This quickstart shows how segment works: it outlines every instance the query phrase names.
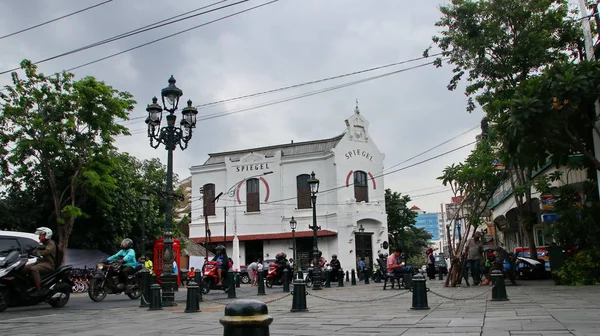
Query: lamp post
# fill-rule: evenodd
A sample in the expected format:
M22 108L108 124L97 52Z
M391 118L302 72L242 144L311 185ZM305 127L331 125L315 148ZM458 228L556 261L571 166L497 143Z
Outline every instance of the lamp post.
M163 289L162 294L162 306L174 306L174 289L176 285L176 276L173 272L173 240L172 223L173 201L174 196L173 187L173 152L178 145L184 151L192 137L192 132L196 125L196 116L198 112L196 108L192 106L192 101L188 99L186 107L182 109L182 119L179 126L175 126L177 117L174 113L178 108L178 104L183 92L175 85L176 81L172 75L168 81L169 85L161 90L162 106L157 103L158 99L155 96L147 107L148 116L145 122L148 127L148 136L150 140L150 146L156 150L162 143L167 151L166 208L165 213L163 267L161 276ZM161 127L163 110L169 112L166 117L167 121L166 126Z
M322 272L320 266L320 254L318 249L317 232L322 228L319 226L317 226L316 209L316 200L320 182L316 179L314 171L313 171L310 176L308 183L311 190L311 197L313 212L313 225L308 228L313 229L313 290L321 290L322 282L321 276Z
M297 227L297 222L292 215L290 222L289 221L292 234L292 238L293 248L292 246L293 251L294 269L293 268L294 273L292 274L297 274L298 269L297 265L298 261L296 255L296 246L295 231Z
M145 242L146 234L146 218L145 214L150 202L150 198L145 194L141 196L139 200L142 207L141 232L142 230L141 237L141 251L140 251L142 256L145 256L146 251L145 253L146 241Z

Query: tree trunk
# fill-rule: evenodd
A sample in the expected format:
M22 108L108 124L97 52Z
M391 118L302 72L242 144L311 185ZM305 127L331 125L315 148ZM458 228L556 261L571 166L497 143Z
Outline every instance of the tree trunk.
M57 222L59 236L58 247L58 251L60 251L60 260L57 260L57 263L64 264L66 257L69 240L70 235L72 231L73 226L75 218L71 216L65 219L65 222L61 224Z

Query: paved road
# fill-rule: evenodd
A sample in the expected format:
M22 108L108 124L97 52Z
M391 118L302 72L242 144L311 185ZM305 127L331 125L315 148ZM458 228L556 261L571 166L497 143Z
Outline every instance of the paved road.
M282 293L280 288L273 290L266 296L255 296L254 288L241 288L239 297L248 296L268 302L269 314L275 318L269 330L273 336L354 335L366 336L371 335L409 336L414 335L484 335L489 336L572 335L583 336L600 334L600 286L580 287L557 287L548 282L522 282L522 286L506 287L510 301L500 302L490 301L490 287L444 288L439 281L430 281L427 286L431 289L428 296L430 310L411 310L411 293L404 290L392 290L382 291L381 285L375 284L326 289L317 293L310 290L307 299L309 312L291 313L291 297ZM183 314L184 305L159 311L150 311L137 307L137 303L116 297L100 304L85 303L86 297L74 299L63 311L41 308L13 311L0 315L0 335L22 336L53 335L105 336L118 334L151 336L158 335L223 335L223 329L218 319L223 316L223 309L228 300L202 302L201 312L194 314ZM49 323L40 324L39 313L49 314ZM122 308L112 308L116 305Z

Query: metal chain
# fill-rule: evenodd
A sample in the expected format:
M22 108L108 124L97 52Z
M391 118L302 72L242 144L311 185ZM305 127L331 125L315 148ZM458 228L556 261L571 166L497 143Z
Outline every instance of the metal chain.
M307 295L320 299L336 302L343 303L366 303L379 301L383 301L404 295L410 292L407 290L400 293L391 295L391 296L372 298L368 299L356 300L344 300L325 297L320 296L307 292Z
M275 302L281 300L290 296L292 296L293 293L288 293L290 294L287 294L283 296L273 299L264 301L264 303L270 303Z
M447 296L436 292L428 288L428 291L437 296L445 299L461 301L465 300L469 300L477 298L489 293L491 290L491 286L489 289L483 292L471 297L459 298Z

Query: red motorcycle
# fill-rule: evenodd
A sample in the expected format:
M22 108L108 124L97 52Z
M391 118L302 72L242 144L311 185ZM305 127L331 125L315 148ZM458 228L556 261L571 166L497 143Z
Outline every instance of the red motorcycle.
M277 271L280 266L279 264L273 263L270 266L266 279L265 284L267 288L272 288L274 284L275 285L283 285L284 280L283 277L283 272L277 275ZM290 283L293 277L293 276L290 276ZM290 275L294 274L290 273Z
M204 265L204 272L202 280L202 290L203 294L208 294L211 289L218 290L222 290L227 292L228 288L224 283L222 286L217 286L218 280L217 268L218 262L214 261L206 261ZM226 279L227 273L222 271L222 277L223 283Z

